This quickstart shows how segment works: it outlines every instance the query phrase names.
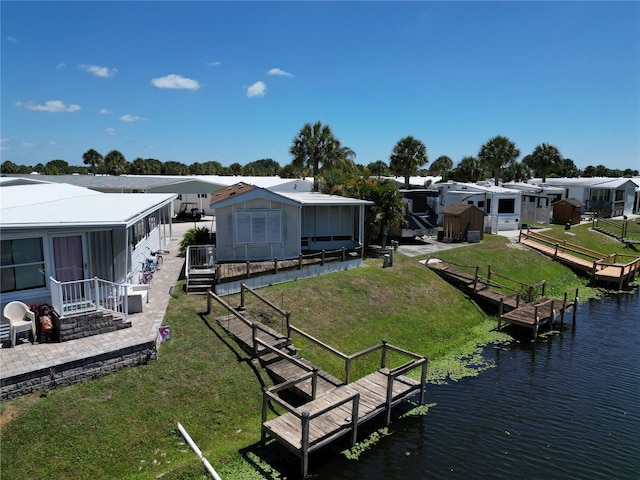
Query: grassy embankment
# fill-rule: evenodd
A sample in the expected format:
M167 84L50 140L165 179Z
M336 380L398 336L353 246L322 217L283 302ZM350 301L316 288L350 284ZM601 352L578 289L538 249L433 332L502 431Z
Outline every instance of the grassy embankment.
M202 466L177 431L177 421L182 423L223 478L243 479L282 478L266 466L260 474L251 464L259 461L255 447L258 442L263 384L270 382L216 326L213 316L204 316L205 298L178 293L170 302L165 321L171 326L171 340L162 345L158 359L144 366L127 369L87 383L50 391L45 395L27 396L1 404L1 470L3 478L134 479L184 479L205 478ZM293 313L291 322L349 355L386 338L389 342L431 358L430 371L437 380L448 368L455 377L458 363L445 360L477 351L477 344L495 340L495 323L460 293L414 259L397 254L393 268L381 269L381 259L369 259L363 268L262 289L260 293ZM595 294L586 285L587 281L565 268L527 250L515 247L502 237L486 236L482 243L440 252L440 257L466 265L492 265L493 270L528 284L547 279L547 294L559 297L580 287L581 298ZM621 251L620 244L583 227L573 227L572 241L606 253ZM295 339L303 355L340 375L340 365ZM566 239L566 233L559 228L553 234Z

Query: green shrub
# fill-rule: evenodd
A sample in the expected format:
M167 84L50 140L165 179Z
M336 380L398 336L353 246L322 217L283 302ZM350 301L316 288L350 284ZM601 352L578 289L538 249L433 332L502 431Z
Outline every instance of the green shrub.
M180 254L184 255L188 246L193 245L198 245L215 244L215 232L211 233L207 227L201 227L199 228L193 228L188 230L185 234L183 238L180 243Z

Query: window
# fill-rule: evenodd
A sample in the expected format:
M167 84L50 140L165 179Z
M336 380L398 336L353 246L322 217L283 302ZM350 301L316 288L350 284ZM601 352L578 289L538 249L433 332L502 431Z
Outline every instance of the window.
M44 273L44 262L43 243L42 238L28 238L26 239L2 240L1 245L1 289L2 293L10 292L42 287L46 286L46 281Z
M510 198L512 199L506 198L508 199L499 199L498 202L498 213L500 214L504 214L515 213L515 199Z
M620 201L624 200L624 190L616 190L615 193L615 201Z
M236 213L236 243L272 243L281 241L281 214L280 210L271 210L269 211L245 211Z

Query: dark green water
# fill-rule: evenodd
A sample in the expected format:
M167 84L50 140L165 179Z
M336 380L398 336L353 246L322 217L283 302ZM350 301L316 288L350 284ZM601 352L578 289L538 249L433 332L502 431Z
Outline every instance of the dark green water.
M391 434L369 450L356 461L346 459L340 455L311 456L311 478L324 479L599 479L640 480L640 292L587 302L579 307L576 327L532 343L527 342L485 349L485 357L495 362L497 366L475 377L446 385L428 387L427 403L437 403L426 416L395 420L390 427Z

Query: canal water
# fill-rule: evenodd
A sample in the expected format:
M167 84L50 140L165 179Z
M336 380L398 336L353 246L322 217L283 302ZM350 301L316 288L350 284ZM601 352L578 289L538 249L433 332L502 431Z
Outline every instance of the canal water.
M311 476L318 479L525 479L640 480L640 292L584 302L578 309L575 331L571 327L533 343L525 342L486 348L483 356L497 365L475 377L428 387L427 403L436 403L425 416L395 420L390 427L390 433L356 460L348 460L343 455L325 456L318 460L311 459Z

